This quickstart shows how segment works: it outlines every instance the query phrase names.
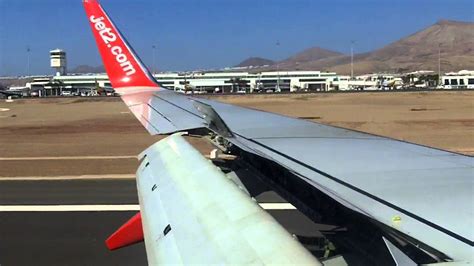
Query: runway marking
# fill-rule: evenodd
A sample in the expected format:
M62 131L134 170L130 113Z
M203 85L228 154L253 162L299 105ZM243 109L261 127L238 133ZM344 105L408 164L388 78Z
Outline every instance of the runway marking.
M133 179L137 176L134 174L106 174L104 175L88 175L66 176L31 176L9 177L0 177L0 182L3 181L43 181L66 180L93 180L116 179Z
M117 159L137 159L137 155L125 155L119 156L121 155L117 156L53 156L31 157L0 157L0 161L8 161L27 160L96 160Z
M70 212L93 211L136 211L140 210L140 206L137 204L125 204L121 205L115 204L117 205L4 205L0 206L0 212Z
M263 209L268 210L294 210L297 208L292 205L293 204L287 203L259 203L259 204Z
M116 156L49 156L27 157L0 157L0 161L19 161L23 160L27 161L42 160L99 160L122 159L138 159L138 155L118 155ZM223 154L220 154L218 158L227 159L232 159L236 157L232 155ZM207 154L203 156L209 159L211 157Z
M112 205L0 205L0 212L72 212L95 211L139 211L141 207L137 204L116 204ZM295 210L295 207L289 203L260 203L259 205L266 210Z

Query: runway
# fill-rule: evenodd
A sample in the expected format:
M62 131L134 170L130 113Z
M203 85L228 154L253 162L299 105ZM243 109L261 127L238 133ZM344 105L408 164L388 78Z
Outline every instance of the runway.
M138 199L136 189L135 180L131 179L127 180L97 179L93 180L65 180L17 181L0 181L0 205L48 205L52 204L63 205L70 205L75 204L79 205L86 204L138 204Z
M130 247L112 252L105 249L104 240L127 220L139 210L135 179L128 179L36 180L0 180L0 265L146 265L146 256L143 243ZM318 235L318 227L284 201L276 194L267 192L257 197L258 202L267 204L262 205L273 216L290 232L294 234L309 236Z
M146 265L146 255L143 243L138 244L124 249L111 252L106 249L104 241L111 233L136 212L17 212L13 213L7 212L0 212L0 265L7 265L137 265Z

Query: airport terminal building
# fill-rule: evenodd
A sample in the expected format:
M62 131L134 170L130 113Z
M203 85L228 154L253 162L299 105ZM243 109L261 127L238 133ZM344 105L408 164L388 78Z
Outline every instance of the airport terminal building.
M442 86L447 89L474 89L474 71L462 70L463 71L455 72L451 72L447 73L443 76L442 77Z
M376 90L399 89L406 85L402 80L401 75L382 73L370 74L354 77L339 75L334 72L310 71L283 71L251 72L239 69L216 71L168 72L154 74L155 79L164 87L183 93L244 93L267 92L316 92L354 90ZM83 96L110 95L114 92L106 74L67 74L66 59L66 51L59 49L50 50L51 67L55 69L55 75L38 77L34 78L33 82L28 83L24 90L32 96L60 96L79 95ZM439 79L442 88L449 89L474 88L474 71L461 71L456 73L448 73ZM412 86L421 87L433 87L433 84L425 82L417 82L417 76L435 73L431 71L420 71L406 74L412 77Z
M245 93L268 92L316 92L358 90L376 90L399 89L411 84L404 84L400 76L387 74L371 74L358 76L353 79L349 76L339 75L333 72L309 71L297 71L263 72L255 73L240 71L228 72L220 71L212 72L177 72L159 73L154 75L157 81L164 87L183 93ZM88 96L112 94L113 90L106 74L82 74L80 75L61 75L36 77L25 87L32 96L66 96L73 95ZM474 71L464 71L445 73L440 79L441 85L436 88L451 89L474 89ZM433 86L424 81L414 86L418 88L428 88Z
M160 73L153 75L162 86L181 92L193 91L195 93L241 93L264 92L326 91L348 89L349 76L340 76L333 72L307 71L282 71L278 72L262 72L258 73L242 72L182 72ZM87 74L85 75L58 75L51 77L45 77L37 78L30 84L32 91L39 91L40 96L55 96L64 94L64 92L88 94L93 92L95 88L112 88L106 74Z
M474 89L474 71L465 70L446 74L439 79L434 71L418 71L402 74L374 73L354 77L339 75L334 72L312 71L272 71L252 72L247 69L236 68L220 71L165 72L154 74L155 79L164 87L183 93L244 93L267 92L317 92L355 90L384 90L410 88L432 88L457 89ZM67 74L67 68L66 51L59 49L50 50L50 65L55 71L55 76L44 76L36 77L24 87L14 89L26 96L79 96L113 95L114 91L106 74Z

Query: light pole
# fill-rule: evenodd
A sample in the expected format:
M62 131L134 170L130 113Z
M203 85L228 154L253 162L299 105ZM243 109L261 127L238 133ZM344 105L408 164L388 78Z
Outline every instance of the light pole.
M279 62L277 62L277 85L275 89L275 92L279 92L281 91L280 86L280 75L279 66ZM278 50L280 45L280 44L281 43L277 40L276 44L277 48Z
M441 75L441 43L439 43L438 46L438 87L440 87L442 82Z
M30 54L31 50L29 46L29 44L26 49L27 55L27 71L26 75L29 76L30 74Z
M156 45L152 45L152 62L153 60L152 65L153 63L152 69L153 69L152 71L154 76L156 73L156 64L155 66L156 62Z
M354 41L351 41L351 49L350 47L351 53L351 79L354 79L354 63L353 65L354 57Z

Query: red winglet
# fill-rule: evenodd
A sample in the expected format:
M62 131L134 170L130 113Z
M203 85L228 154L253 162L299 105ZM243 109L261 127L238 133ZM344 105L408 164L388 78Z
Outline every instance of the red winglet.
M113 250L128 246L136 243L144 241L144 236L143 231L140 212L139 212L129 220L110 236L106 241L106 245L109 250Z
M148 87L159 88L158 84L134 52L125 39L109 18L97 0L83 0L83 4L87 14L89 22L105 67L107 73L111 82L112 86L116 89L127 87Z

